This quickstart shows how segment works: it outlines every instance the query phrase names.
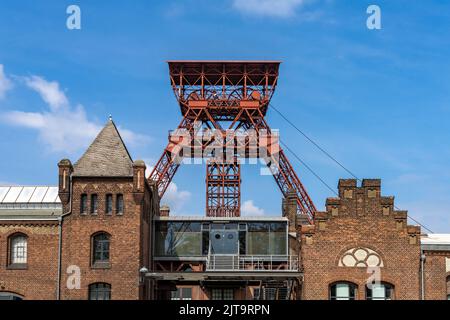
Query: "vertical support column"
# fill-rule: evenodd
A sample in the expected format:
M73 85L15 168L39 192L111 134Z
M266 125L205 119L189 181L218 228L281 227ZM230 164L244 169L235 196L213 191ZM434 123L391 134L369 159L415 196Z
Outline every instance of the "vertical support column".
M207 161L206 186L206 213L208 217L240 217L240 185L241 181L240 174L240 165L237 159L232 163L224 163L219 160L211 159Z

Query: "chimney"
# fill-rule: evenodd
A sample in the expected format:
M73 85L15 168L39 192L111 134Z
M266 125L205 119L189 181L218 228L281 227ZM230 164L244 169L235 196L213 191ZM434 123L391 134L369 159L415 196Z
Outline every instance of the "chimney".
M168 217L170 213L170 207L167 205L162 205L160 208L160 216L163 216Z
M58 184L58 194L61 201L63 205L67 205L70 199L70 195L71 181L70 182L72 171L73 173L73 167L70 160L66 159L62 159L58 164L58 169L59 167L58 174L59 181Z
M145 174L146 166L143 160L137 160L133 162L133 186L134 192L144 192L145 188Z
M283 216L287 217L289 221L289 232L296 232L297 222L297 195L294 189L290 189L287 194L283 202Z

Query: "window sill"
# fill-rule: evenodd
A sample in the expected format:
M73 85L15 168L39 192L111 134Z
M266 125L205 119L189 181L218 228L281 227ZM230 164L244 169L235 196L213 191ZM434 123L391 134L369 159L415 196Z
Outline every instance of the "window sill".
M109 269L111 268L111 264L108 262L98 262L91 265L91 269Z
M28 270L28 265L26 264L11 264L7 266L7 270Z

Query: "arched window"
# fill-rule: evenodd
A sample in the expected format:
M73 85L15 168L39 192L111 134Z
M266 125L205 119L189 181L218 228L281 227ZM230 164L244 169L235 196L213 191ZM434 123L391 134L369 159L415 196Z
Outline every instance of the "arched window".
M124 202L123 195L121 194L117 194L116 199L116 214L121 215L124 213Z
M94 283L89 285L89 300L111 300L111 285L107 283Z
M14 293L10 292L0 292L0 300L23 300L23 297Z
M355 300L356 298L357 286L354 284L350 282L337 282L330 285L330 300Z
M394 286L388 283L379 283L377 284L373 284L369 286L366 286L366 300L392 300L394 295Z
M93 235L92 240L92 261L94 265L101 265L109 262L110 256L110 235L104 232L100 232Z
M27 252L28 254L27 245L27 235L20 233L10 235L9 240L9 266L16 266L18 267L27 265Z

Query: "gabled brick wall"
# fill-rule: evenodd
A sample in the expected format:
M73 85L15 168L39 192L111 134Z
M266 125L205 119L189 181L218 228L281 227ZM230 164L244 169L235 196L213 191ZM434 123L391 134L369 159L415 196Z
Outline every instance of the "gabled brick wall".
M316 218L315 225L300 225L302 261L304 270L303 299L329 299L329 287L333 282L342 281L348 281L354 283L358 286L357 299L365 299L365 287L366 281L370 275L365 267L355 267L339 266L340 259L346 251L352 248L366 248L377 253L378 257L382 259L384 266L380 268L381 274L381 280L394 285L394 299L419 299L420 237L420 228L407 225L407 212L394 210L394 197L381 197L381 189L380 180L364 180L361 187L357 186L357 180L350 179L339 181L339 197L327 199L325 212L318 212Z

